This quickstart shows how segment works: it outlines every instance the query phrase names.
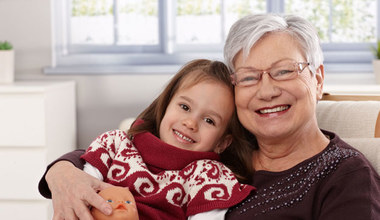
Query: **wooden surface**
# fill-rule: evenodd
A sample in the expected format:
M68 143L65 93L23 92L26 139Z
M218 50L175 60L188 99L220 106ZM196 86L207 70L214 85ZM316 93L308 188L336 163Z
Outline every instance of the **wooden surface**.
M380 94L378 95L365 95L357 94L359 95L343 94L334 94L324 93L322 99L322 100L341 101L380 101Z

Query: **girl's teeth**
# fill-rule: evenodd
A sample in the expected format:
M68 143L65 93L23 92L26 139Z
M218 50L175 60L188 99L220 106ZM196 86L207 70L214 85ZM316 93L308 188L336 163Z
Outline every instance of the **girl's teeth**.
M189 142L193 143L195 142L191 139L183 135L177 131L174 131L175 134L184 140L188 141Z
M271 113L283 111L289 108L289 106L280 106L275 108L269 109L260 110L260 113L264 114L269 113Z

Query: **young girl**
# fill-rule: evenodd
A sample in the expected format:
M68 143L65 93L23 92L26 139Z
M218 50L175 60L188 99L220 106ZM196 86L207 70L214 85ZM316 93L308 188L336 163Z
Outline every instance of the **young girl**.
M128 187L134 196L137 204L140 219L185 219L190 216L216 209L226 209L242 201L254 188L248 185L240 184L231 170L235 173L237 177L246 176L252 171L242 169L250 166L239 164L239 161L249 161L250 150L243 138L243 130L238 121L235 110L233 88L230 82L230 75L226 66L221 62L201 59L193 61L184 66L173 78L165 89L153 103L139 115L134 123L127 133L117 130L107 132L99 136L90 146L82 157L86 161L85 172L95 173L98 178L114 185ZM230 169L218 161L221 153L227 151L220 156Z

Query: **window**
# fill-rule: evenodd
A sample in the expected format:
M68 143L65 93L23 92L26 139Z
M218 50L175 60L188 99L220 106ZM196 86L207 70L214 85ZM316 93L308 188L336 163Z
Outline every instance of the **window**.
M325 57L326 71L339 72L355 71L360 72L368 72L372 71L371 61L373 57L369 47L376 42L379 31L377 27L379 7L376 0L322 0L318 1L312 0L66 0L64 1L54 1L54 32L56 41L54 67L45 70L49 73L61 72L72 73L94 73L167 72L168 68L175 70L184 63L195 58L206 58L223 60L223 44L228 33L230 26L238 19L250 13L288 13L297 14L306 18L314 24L319 32Z

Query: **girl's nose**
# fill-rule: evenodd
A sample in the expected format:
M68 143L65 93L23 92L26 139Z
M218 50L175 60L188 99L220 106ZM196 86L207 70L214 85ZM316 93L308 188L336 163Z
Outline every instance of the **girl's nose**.
M193 131L197 131L198 129L198 125L197 121L193 118L191 117L189 117L183 120L183 125L189 129Z

